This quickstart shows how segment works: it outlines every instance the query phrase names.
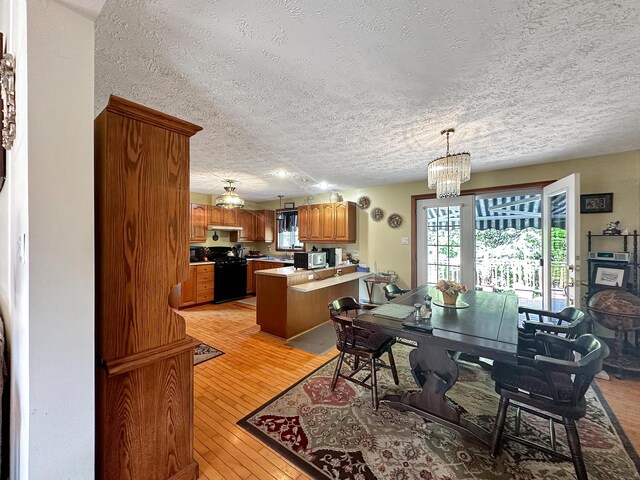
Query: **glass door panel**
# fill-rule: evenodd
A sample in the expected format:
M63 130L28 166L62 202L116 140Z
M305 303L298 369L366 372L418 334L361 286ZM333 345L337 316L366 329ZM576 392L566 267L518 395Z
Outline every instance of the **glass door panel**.
M435 285L441 279L448 279L467 284L472 288L473 283L473 218L472 197L458 197L454 199L444 199L422 200L417 202L418 250L418 270L417 279L418 285ZM471 247L464 246L462 242L467 242Z

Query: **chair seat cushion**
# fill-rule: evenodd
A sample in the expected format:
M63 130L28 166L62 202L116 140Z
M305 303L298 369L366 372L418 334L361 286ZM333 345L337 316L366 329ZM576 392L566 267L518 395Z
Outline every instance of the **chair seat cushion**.
M552 389L549 384L545 373L533 367L525 365L514 365L498 362L494 362L491 376L500 388L509 387L516 388L547 397L553 398ZM571 401L573 390L573 384L570 375L558 372L553 372L550 376L556 391L558 392L559 400L566 401Z
M354 329L355 337L355 348L366 350L370 352L376 352L387 346L387 343L392 344L396 340L392 337L385 334L370 331L362 329ZM345 339L345 333L341 331L339 337L340 343L344 343ZM353 348L352 338L348 338L347 346Z

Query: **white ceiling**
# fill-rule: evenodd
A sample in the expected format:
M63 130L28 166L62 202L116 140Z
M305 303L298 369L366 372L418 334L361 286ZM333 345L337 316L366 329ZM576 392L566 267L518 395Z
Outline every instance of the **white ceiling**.
M640 2L636 0L517 0L412 0L333 0L108 0L96 22L96 114L103 109L111 92L201 125L205 129L192 139L191 191L221 194L224 178L239 179L238 192L249 201L271 200L281 193L288 197L319 193L318 182L327 181L337 190L425 179L427 162L446 151L439 130L453 125L452 151L470 151L474 172L629 150L640 149ZM293 174L282 180L273 173L282 168Z

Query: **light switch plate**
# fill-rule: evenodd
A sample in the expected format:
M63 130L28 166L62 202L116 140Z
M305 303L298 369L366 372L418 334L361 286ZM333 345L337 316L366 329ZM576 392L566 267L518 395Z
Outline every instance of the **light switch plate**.
M404 245L408 245L409 243L409 237L402 237L401 240L401 244Z
M308 280L313 280L314 276L313 274L309 274L308 276Z

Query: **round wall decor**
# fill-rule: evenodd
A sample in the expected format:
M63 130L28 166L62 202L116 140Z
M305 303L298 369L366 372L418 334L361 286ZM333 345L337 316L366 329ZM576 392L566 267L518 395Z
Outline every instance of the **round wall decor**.
M358 203L359 208L364 210L368 209L371 203L370 198L364 195L360 197L359 196Z
M384 211L380 208L377 207L373 209L372 210L370 214L372 219L377 222L382 220L384 217Z
M392 228L396 228L400 227L403 221L402 217L398 214L393 214L389 215L388 220L388 225Z

